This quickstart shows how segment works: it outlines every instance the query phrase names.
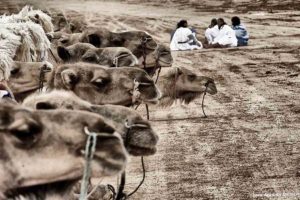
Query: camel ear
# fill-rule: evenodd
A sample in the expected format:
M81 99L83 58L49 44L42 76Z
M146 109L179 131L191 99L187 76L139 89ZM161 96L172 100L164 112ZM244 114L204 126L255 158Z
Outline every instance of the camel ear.
M66 48L62 46L58 46L57 51L58 54L60 58L64 61L66 61L70 60L71 56L69 52Z
M50 103L48 102L39 102L37 103L36 104L35 109L40 110L49 110L56 109L56 107Z
M100 37L96 34L92 34L88 35L88 42L96 47L100 47L102 42Z
M77 83L78 81L78 76L76 72L70 69L67 69L61 72L61 76L63 83L67 88L67 89L72 90Z

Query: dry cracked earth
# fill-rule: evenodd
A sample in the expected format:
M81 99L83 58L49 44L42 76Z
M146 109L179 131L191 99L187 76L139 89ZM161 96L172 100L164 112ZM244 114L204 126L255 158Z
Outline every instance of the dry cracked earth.
M208 118L203 118L200 98L189 105L176 104L169 108L150 107L150 115L153 126L160 136L160 140L157 155L145 158L147 174L145 183L131 199L141 200L188 199L202 200L228 199L233 200L264 199L292 200L300 199L300 7L299 1L286 0L278 2L272 1L237 0L233 1L174 1L129 1L125 2L113 1L66 1L48 0L42 6L61 8L72 17L83 17L91 24L116 30L130 30L139 29L149 31L159 43L169 44L169 34L178 20L184 18L197 29L199 38L203 39L205 29L213 17L224 17L229 24L231 16L239 15L250 31L250 46L232 49L215 49L173 53L175 61L173 66L184 66L200 74L214 78L218 88L218 94L205 97L205 108ZM139 158L132 158L129 166L126 191L132 191L140 181L142 176ZM1 12L9 9L8 2L2 1ZM144 108L140 107L140 112L144 112Z

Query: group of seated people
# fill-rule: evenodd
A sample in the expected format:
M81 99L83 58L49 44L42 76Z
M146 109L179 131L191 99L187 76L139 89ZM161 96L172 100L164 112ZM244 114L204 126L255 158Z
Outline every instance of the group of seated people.
M179 50L193 50L205 48L218 48L231 47L244 46L248 45L249 36L248 32L245 27L241 22L239 17L236 16L231 19L232 23L232 26L227 25L223 18L213 19L212 18L211 23L205 32L205 40L203 43L198 40L196 36L196 32L194 28L189 28L186 20L182 20L178 22L176 30L171 34L171 38L170 49L174 51Z

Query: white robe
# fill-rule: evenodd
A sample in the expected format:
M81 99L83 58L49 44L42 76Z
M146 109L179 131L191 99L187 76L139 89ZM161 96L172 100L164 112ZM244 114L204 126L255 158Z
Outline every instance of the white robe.
M213 40L217 37L220 31L219 30L218 25L215 25L215 26L211 28L207 28L205 32L205 36L209 44L212 44Z
M236 47L238 43L238 41L236 37L235 32L231 27L225 24L220 30L218 35L217 36L213 41L212 44L217 44L217 43L221 45L232 47Z
M170 44L170 48L172 51L183 50L188 50L201 49L202 47L201 41L200 43L198 40L198 42L200 46L196 45L191 45L190 43L194 40L190 40L190 39L188 36L193 34L191 30L188 28L180 27L182 28L178 28L174 34L174 35Z

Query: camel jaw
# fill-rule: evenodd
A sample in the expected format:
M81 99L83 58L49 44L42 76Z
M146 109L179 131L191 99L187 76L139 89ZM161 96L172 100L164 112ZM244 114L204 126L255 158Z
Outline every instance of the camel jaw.
M7 191L6 190L5 196L6 194L6 199L13 200L21 200L19 199L26 200L46 200L48 196L49 197L52 196L56 198L54 199L61 200L66 199L66 195L67 197L71 196L71 190L74 185L78 180L74 180L64 181L59 182L44 184L33 186L17 188L11 189Z
M157 148L155 147L145 147L134 145L129 145L128 147L128 151L131 155L136 156L148 156L153 155L157 152Z

